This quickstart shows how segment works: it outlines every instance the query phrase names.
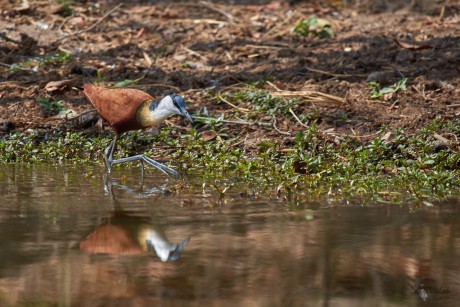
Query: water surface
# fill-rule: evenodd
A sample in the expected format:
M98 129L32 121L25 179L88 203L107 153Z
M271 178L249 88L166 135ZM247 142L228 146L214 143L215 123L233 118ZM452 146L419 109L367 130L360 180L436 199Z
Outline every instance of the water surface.
M212 188L202 188L199 175L180 181L173 181L153 171L148 171L142 186L138 167L117 169L110 179L106 180L104 169L96 166L11 166L1 166L0 179L0 306L290 306L436 306L456 305L460 297L460 231L459 202L452 201L421 208L390 205L329 207L321 204L296 206L262 194L255 197L241 193L245 188L232 188L222 200Z

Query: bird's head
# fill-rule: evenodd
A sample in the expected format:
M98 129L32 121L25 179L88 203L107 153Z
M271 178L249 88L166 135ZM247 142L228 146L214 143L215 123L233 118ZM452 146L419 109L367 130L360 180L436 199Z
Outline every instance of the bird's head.
M194 122L192 118L188 112L185 107L185 103L184 99L180 96L175 94L171 94L166 96L159 102L158 108L160 108L164 109L172 114L176 114L185 116L190 122Z

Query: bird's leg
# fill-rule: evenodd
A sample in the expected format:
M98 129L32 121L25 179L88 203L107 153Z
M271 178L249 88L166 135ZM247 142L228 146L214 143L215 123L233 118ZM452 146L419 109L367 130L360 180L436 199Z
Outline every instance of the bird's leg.
M105 192L113 198L113 184L109 179L109 175L108 173L106 177L105 175L104 186L104 188Z
M142 167L141 182L141 190L145 189L144 188L144 166L142 161L141 164L142 162Z
M110 161L112 165L126 162L139 161L144 162L156 168L161 171L167 175L176 176L174 177L179 177L180 175L178 172L160 163L144 155L137 155L129 157Z
M116 134L114 139L105 150L104 152L105 154L105 160L108 173L110 174L113 162L113 154L115 150L116 146L116 143L118 139L118 137Z

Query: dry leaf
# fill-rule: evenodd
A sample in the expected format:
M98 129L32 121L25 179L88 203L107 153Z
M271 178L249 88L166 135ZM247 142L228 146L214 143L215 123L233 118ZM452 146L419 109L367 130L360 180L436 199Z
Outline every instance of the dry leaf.
M63 80L59 81L52 81L47 83L45 87L45 90L49 92L51 92L65 89L66 87L70 87L74 84L77 79L74 78L74 79Z
M216 138L217 136L217 134L215 132L211 131L204 131L202 134L202 136L203 140L208 141L210 141Z

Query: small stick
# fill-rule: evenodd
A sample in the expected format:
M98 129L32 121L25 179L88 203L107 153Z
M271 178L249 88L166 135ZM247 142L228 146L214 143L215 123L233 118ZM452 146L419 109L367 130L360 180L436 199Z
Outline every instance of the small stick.
M318 101L331 102L342 104L346 103L345 99L340 97L324 93L317 91L302 90L300 91L290 91L282 90L284 91L279 91L271 92L269 93L273 96L283 97L298 96L305 96L309 98L310 99ZM327 100L325 100L321 98L325 98Z
M74 13L73 13L69 16L68 16L65 18L64 19L59 26L58 29L59 32L61 33L65 32L62 29L67 21L74 17Z
M211 19L175 19L174 22L177 23L192 23L197 24L201 23L214 24L218 25L222 27L223 26L228 25L228 22Z
M239 121L235 121L219 119L206 117L193 116L192 115L193 119L204 120L215 120L218 122L226 123L230 124L249 125L269 126L273 125L271 123L259 122L255 122Z
M447 133L445 134L450 135L455 138L455 143L458 143L458 139L456 135L453 133Z
M208 59L204 56L199 53L188 48L182 45L181 44L181 48L188 52L189 53L193 55L197 56L202 59L206 61L208 61Z
M200 1L201 4L206 7L224 16L228 19L233 22L234 21L234 17L233 15L226 12L218 8L213 4L209 2L205 1Z
M63 37L55 41L55 43L65 39L73 36L77 36L83 33L90 31L98 25L105 19L118 9L124 4L122 3L119 4L113 8L97 21L92 25L85 29L80 30L71 34L66 35Z
M188 127L178 125L168 120L165 120L165 123L177 129L187 131L189 131L193 129Z
M333 73L326 71L312 68L308 67L304 67L309 71L323 74L328 75L334 77L365 77L368 75L360 74L339 74Z
M276 91L283 91L279 88L273 83L269 81L265 81L268 82L266 83L273 87Z
M301 126L306 127L304 128L309 128L308 126L301 122L301 121L297 116L292 109L293 108L289 108L290 113L291 113Z
M235 105L228 101L224 98L222 97L221 92L223 91L219 91L218 95L217 96L219 99L236 109L244 112L252 112L248 109L242 108Z
M284 135L288 135L290 136L293 135L289 132L285 132L280 130L276 127L276 123L277 121L275 116L274 115L272 116L273 120L273 128L279 133Z
M445 12L445 6L442 6L441 9L440 13L438 17L438 22L442 22Z
M378 135L378 133L374 133L370 134L364 135L360 135L354 134L356 135L345 134L341 134L343 135L338 134L337 136L347 137L360 138L364 138L373 137ZM355 133L354 130L353 132Z

